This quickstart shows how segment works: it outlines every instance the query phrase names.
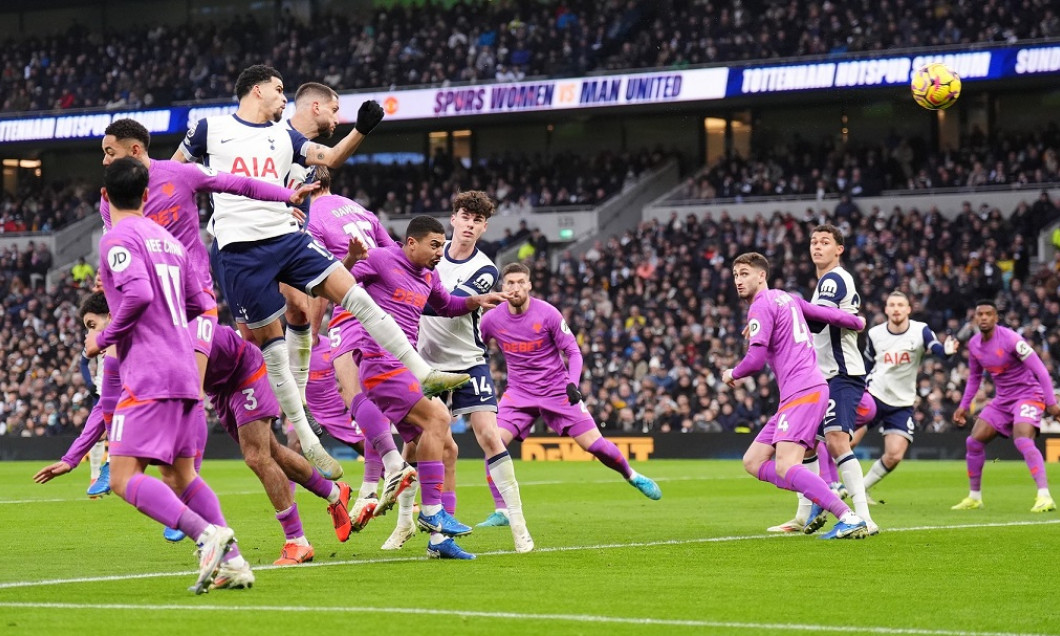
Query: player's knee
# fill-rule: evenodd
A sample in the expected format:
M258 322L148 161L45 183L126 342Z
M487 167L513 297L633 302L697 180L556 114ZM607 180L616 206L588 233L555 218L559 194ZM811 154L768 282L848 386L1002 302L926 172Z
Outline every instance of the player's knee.
M757 478L762 464L762 460L756 456L745 455L742 461L744 469L753 477Z
M446 437L443 453L445 458L455 462L459 454L459 448L451 434Z
M826 437L826 446L829 452L832 457L838 457L851 451L850 437L844 432L834 434L830 432Z
M259 445L248 445L243 451L245 464L257 474L260 474L265 468L268 463L272 462L272 457L269 449L260 447Z
M112 492L120 498L125 499L126 488L128 483L128 477L122 475L118 475L112 472L111 477L110 485Z
M904 458L904 452L894 451L887 451L882 455L881 460L889 470L893 470Z

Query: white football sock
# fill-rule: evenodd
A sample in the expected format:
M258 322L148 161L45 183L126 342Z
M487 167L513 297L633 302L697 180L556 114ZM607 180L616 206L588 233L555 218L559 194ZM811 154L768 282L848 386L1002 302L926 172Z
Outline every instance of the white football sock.
M871 521L868 503L861 466L852 453L847 454L835 459L839 474L850 495L856 515L867 522Z
M342 306L353 314L376 342L405 365L418 381L423 382L432 370L429 366L412 346L404 333L390 314L384 312L361 286L355 284L342 299Z
M367 481L363 481L358 492L358 498L361 499L368 497L371 495L377 494L378 488L378 481L371 482Z
M864 476L864 485L866 491L870 490L873 486L889 474L894 469L887 469L882 460L883 459L878 459Z
M510 513L515 514L521 517L522 511L521 497L518 483L515 476L514 465L510 456L506 455L500 459L490 464L489 469L490 476Z
M275 339L266 344L262 351L270 384L277 399L284 413L295 430L304 451L309 448L319 444L319 439L308 425L304 414L302 400L290 369L287 351L284 341L280 339Z
M309 373L312 338L309 325L299 326L288 325L285 334L285 342L288 354L290 368L301 397L302 403L306 401L305 394Z
M394 473L402 470L406 462L400 453L395 450L391 450L381 457L381 459L384 465L384 475L388 476Z
M403 491L398 497L398 505L399 511L398 522L398 526L409 527L413 525L413 512L418 486L417 481Z
M98 479L103 462L103 457L106 447L106 442L102 440L95 443L90 449L88 453L90 468L90 478L93 482Z

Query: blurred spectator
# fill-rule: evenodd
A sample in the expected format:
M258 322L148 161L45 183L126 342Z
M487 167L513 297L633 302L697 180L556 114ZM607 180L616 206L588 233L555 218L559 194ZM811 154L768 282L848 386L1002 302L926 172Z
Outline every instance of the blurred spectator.
M10 259L0 257L3 262L3 270L0 274L0 288L6 291L3 301L4 312L0 322L0 344L3 348L4 371L0 378L0 435L31 437L74 433L84 424L93 401L91 392L85 385L78 368L79 353L83 346L83 332L77 310L79 290L68 277L58 284L45 288L42 284L34 288L25 284L21 275L9 269Z
M809 298L817 281L807 253L811 227L832 216L811 214L804 218L778 213L737 220L724 213L644 222L637 229L599 241L580 258L564 252L553 271L546 260L531 258L535 294L557 306L578 338L584 358L583 389L587 406L605 427L653 431L755 431L776 411L778 400L771 376L765 372L755 378L754 389L731 389L720 382L721 371L737 362L743 351L742 330L746 309L734 294L730 270L732 258L743 251L760 250L772 263L772 285ZM1018 271L1013 253L1024 249L1018 209L1008 216L993 208L976 209L969 201L956 219L946 219L936 209L897 208L888 216L877 210L843 219L848 228L844 262L857 281L864 314L872 326L885 321L884 300L889 290L900 289L912 298L915 319L926 321L934 330L966 340L973 334L971 303L983 294L997 299L1004 324L1016 329L1037 349L1060 387L1054 355L1060 348L1060 258L1034 271L1027 261ZM949 361L928 357L922 364L915 424L922 431L947 431L969 370L963 351ZM494 350L490 361L500 386L504 386L503 355Z
M95 268L86 262L84 257L80 257L75 265L72 267L70 272L72 280L79 286L83 285L87 281L93 281L95 274Z
M899 3L779 3L763 0L713 2L673 0L498 2L474 0L454 3L426 3L358 13L316 11L306 23L294 18L262 23L245 15L226 20L102 33L75 24L63 32L5 42L0 73L0 106L5 112L89 107L130 108L192 100L231 99L238 70L255 63L270 63L283 73L287 87L323 79L338 90L414 85L444 86L454 82L510 81L539 76L561 77L638 68L681 68L701 64L957 44L1005 42L1058 36L1056 10L1048 0L986 0L973 6L916 0ZM975 178L993 164L983 163Z

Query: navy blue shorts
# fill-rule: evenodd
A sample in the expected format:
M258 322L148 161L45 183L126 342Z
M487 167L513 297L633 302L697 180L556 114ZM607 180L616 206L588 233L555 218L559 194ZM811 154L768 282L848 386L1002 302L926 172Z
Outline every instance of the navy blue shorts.
M341 263L310 235L300 232L295 232L260 241L230 243L218 251L215 258L215 273L236 321L244 323L251 329L266 326L284 314L286 302L276 283L281 282L312 295L312 289L324 281L332 271L342 267Z
M831 431L844 431L850 435L855 430L858 405L865 390L865 376L856 376L838 375L828 380L829 392L829 400L827 412L821 426L822 432L827 433Z
M911 442L915 431L912 406L897 407L888 405L875 396L871 396L876 406L876 417L866 426L870 428L879 424L883 435L896 434L906 438Z
M457 416L479 411L487 411L496 413L498 409L498 403L494 384L491 375L488 364L482 364L464 371L471 376L470 382L452 391L449 399L452 415Z

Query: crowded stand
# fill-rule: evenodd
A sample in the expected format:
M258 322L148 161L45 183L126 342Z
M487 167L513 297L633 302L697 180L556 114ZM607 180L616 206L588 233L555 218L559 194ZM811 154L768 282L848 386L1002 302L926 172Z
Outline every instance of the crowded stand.
M975 298L997 298L1003 323L1020 332L1038 351L1055 377L1057 367L1050 355L1060 343L1060 266L1051 262L1032 268L1029 244L1036 242L1025 228L1042 223L1024 203L1011 214L967 202L956 219L912 206L885 214L877 208L842 219L809 210L802 218L778 213L746 220L730 218L726 213L671 218L668 223L645 222L636 230L598 242L580 259L564 251L555 270L542 258L533 263L535 286L543 298L560 307L580 342L587 370L581 387L589 408L607 428L642 432L752 431L764 424L779 402L775 387L766 376L757 378L754 390L731 389L721 382L721 371L738 361L743 351L743 311L732 283L731 262L741 252L758 249L772 261L773 285L810 298L816 279L808 248L812 228L825 221L837 222L847 238L843 261L854 276L863 297L863 313L870 326L884 322L883 303L890 290L900 289L911 298L915 318L964 341L971 337L971 314ZM951 362L929 357L923 363L918 389L921 398L914 417L916 429L935 433L950 430L968 368L961 353ZM1054 221L1060 214L1054 203L1045 192L1033 203ZM494 356L495 371L503 376L503 362ZM985 386L978 399L985 400L991 388Z
M725 212L643 223L637 230L599 241L580 258L561 251L554 269L546 256L557 249L527 224L505 241L507 246L529 242L538 249L530 263L537 293L561 309L579 339L588 368L581 386L589 407L606 428L654 432L756 430L777 406L776 388L762 377L754 390L730 389L720 381L720 373L743 354L742 309L731 281L730 262L738 253L756 248L772 260L774 285L810 298L816 278L807 254L810 229L824 221L837 223L848 239L843 260L854 275L864 298L863 313L872 325L884 321L883 302L887 292L899 288L913 300L914 314L938 332L969 338L971 302L980 297L997 298L1004 322L1032 343L1055 374L1051 353L1060 342L1060 261L1031 266L1037 249L1036 233L1060 217L1055 201L1044 191L1008 212L967 201L956 218L948 220L936 210L918 210L914 204L887 212L839 203L833 213L810 208L800 217L776 213L747 220L730 218ZM3 271L7 370L0 424L7 435L33 436L72 433L83 423L91 393L77 369L82 328L76 318L77 298L91 281L91 265L80 263L57 285L43 287L50 256L42 245L24 250L9 249L0 254ZM956 365L933 357L923 361L916 425L921 431L948 431L968 367L959 354ZM345 189L379 191L375 180ZM503 377L503 357L493 356L494 371Z
M220 24L198 23L99 34L79 24L63 32L6 42L0 52L0 109L10 112L79 108L134 109L194 100L230 99L234 80L241 68L262 61L278 68L290 86L321 80L339 90L494 81L513 81L536 76L564 77L592 72L665 67L928 46L1006 42L1060 36L1060 19L1054 6L1046 0L938 3L925 1L803 4L748 0L717 5L699 0L572 1L531 3L501 2L434 3L413 7L397 6L362 16L322 14L305 23L288 14L272 27L245 15Z
M748 157L721 157L674 192L670 199L706 201L727 200L742 201L758 197L782 198L799 196L836 197L878 196L882 191L925 190L945 188L975 189L990 188L1032 188L1040 184L1060 182L1060 127L1054 121L1044 129L1026 133L1005 133L992 141L977 128L956 148L933 152L922 138L891 135L880 143L849 143L840 148L832 138L813 143L796 133L788 140L754 152Z
M3 343L4 370L0 380L0 435L27 437L76 434L84 423L94 403L94 387L87 385L79 369L79 357L85 333L77 309L80 298L87 287L77 285L69 275L52 285L45 284L42 278L33 278L37 283L31 287L30 280L34 273L25 266L33 259L26 251L14 258L17 250L7 249L0 256L0 284L4 291L0 339Z
M68 225L98 213L98 188L90 185L87 179L59 180L45 182L39 179L22 180L19 188L13 193L0 189L0 234L25 233L47 233L62 229Z
M469 165L453 159L440 149L426 163L389 165L361 164L336 173L334 191L354 200L381 215L390 216L450 211L450 198L458 192L471 189L485 191L497 203L499 216L518 216L530 214L537 208L598 205L622 190L646 172L661 166L672 157L681 158L660 148L645 149L632 152L602 152L589 158L569 151L549 155L507 152Z

